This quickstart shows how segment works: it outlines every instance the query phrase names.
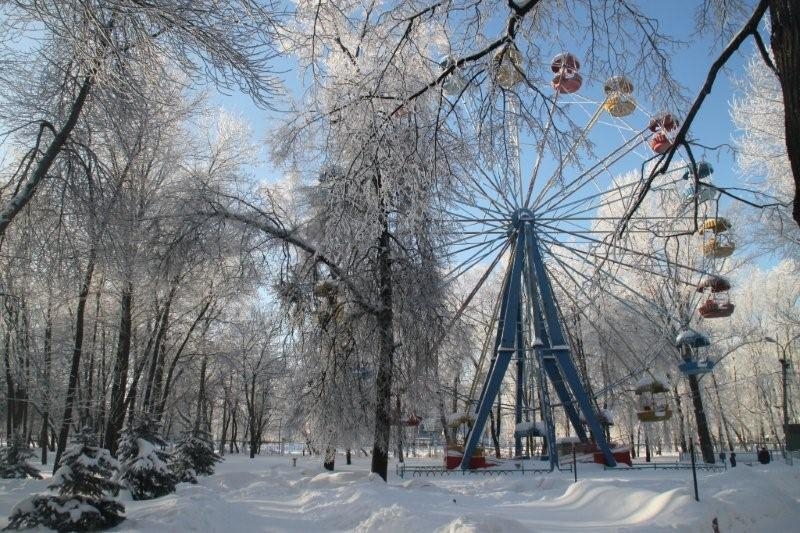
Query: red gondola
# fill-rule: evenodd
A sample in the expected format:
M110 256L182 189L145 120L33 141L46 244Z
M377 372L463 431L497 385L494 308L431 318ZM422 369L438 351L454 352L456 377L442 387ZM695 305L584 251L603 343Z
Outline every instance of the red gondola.
M664 113L651 119L647 127L655 134L649 139L649 144L655 153L664 153L670 149L673 144L672 135L679 125L678 120L672 114Z
M551 64L551 69L555 74L552 81L552 85L557 92L563 94L571 94L577 92L580 88L582 84L582 77L579 73L580 63L576 56L570 53L565 52L555 56Z
M698 309L701 316L708 319L715 318L723 318L731 316L735 308L734 304L730 302L728 292L731 287L730 282L722 276L710 275L704 277L697 286L697 292L701 292L709 291L709 295L708 299L704 301Z
M714 318L723 318L731 316L735 308L735 305L728 301L718 301L713 298L708 298L698 309L698 311L702 317L707 319Z

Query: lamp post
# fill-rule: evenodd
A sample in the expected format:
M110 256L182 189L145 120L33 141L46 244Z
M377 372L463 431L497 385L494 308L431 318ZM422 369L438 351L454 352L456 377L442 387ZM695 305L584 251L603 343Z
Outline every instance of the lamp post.
M786 447L786 433L788 429L789 420L788 411L787 384L787 375L790 362L786 356L786 351L793 341L800 338L800 333L788 340L785 344L781 344L775 339L771 337L765 336L763 341L776 344L776 350L780 351L778 360L781 366L782 378L782 400L783 418L784 440L784 450Z

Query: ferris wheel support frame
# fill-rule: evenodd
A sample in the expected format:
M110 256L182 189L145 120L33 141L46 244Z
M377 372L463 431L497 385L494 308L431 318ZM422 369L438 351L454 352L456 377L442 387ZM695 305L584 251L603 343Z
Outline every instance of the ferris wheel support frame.
M520 364L532 348L540 365L549 379L579 439L583 442L589 441L580 418L581 411L608 466L617 466L600 421L572 360L571 351L565 338L551 284L545 269L536 233L534 216L530 209L519 209L512 215L511 252L511 263L508 276L503 285L493 357L474 412L475 421L467 436L461 466L463 470L467 469L483 434L488 417L514 354L518 357L517 374L516 420L521 422L523 375L524 363ZM558 461L554 425L545 387L541 386L540 392L550 463L554 467ZM531 347L525 347L522 327L524 302L529 305L537 342ZM523 300L523 291L528 294L527 301Z

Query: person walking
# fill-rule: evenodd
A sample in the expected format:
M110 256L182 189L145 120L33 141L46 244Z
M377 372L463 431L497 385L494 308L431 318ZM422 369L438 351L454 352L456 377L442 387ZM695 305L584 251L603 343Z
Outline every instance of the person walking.
M733 452L731 452L730 455L730 463L731 467L736 467L736 454Z

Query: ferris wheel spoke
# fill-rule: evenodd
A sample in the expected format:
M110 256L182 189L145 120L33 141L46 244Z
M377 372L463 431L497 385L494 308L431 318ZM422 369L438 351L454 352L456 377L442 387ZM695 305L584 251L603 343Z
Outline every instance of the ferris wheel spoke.
M493 271L508 248L508 242L506 245L499 250L491 262L486 268L484 272L476 284L467 296L459 306L455 314L450 320L451 324L458 320L463 315L475 296L479 291ZM491 319L488 323L491 324ZM480 314L485 315L485 313Z
M480 220L482 218L475 216L477 215L476 210L485 214L487 220L491 220L502 217L507 217L508 210L496 204L492 204L497 207L493 207L482 205L473 198L459 198L451 203L463 212L457 215Z
M574 250L568 250L572 252L572 256L586 264L595 272L590 276L562 260L562 257L552 251L550 247L546 248L551 257L556 261L564 268L569 270L582 278L589 283L594 283L595 276L609 283L615 284L625 290L626 293L638 300L647 308L654 309L659 316L666 316L680 324L680 320L641 295L639 291L633 288L627 283L607 270L603 270L589 260L582 254ZM608 290L604 292L632 311L641 314L642 309L631 305L629 301L622 298L613 291ZM649 316L643 315L647 319L652 322Z
M662 258L655 254L650 254L619 245L585 235L576 235L588 241L604 247L636 256L661 262L670 262L666 259ZM670 266L676 267L696 274L704 274L704 271L687 265L674 263ZM568 230L542 223L538 224L557 233L565 233L575 235Z
M558 104L558 98L560 93L556 92L548 112L548 120L540 140L537 144L537 156L532 171L524 201L521 205L528 208L530 202L541 164L546 145L546 141L554 121L554 117Z
M627 200L633 201L636 195L630 194L624 194L622 190L631 189L639 185L638 182L631 182L590 195L564 204L560 204L544 212L552 217L559 215L559 218L567 218L585 214ZM595 203L590 201L610 195L610 198L600 203ZM680 178L661 185L662 187L674 184L683 180ZM672 220L676 217L662 217L666 219ZM565 211L561 211L566 208L572 208Z
M439 256L443 258L450 258L462 255L467 252L483 246L487 246L505 237L505 232L492 231L490 232L462 232L460 237L433 247L433 250L439 251Z
M591 201L598 198L602 198L611 193L621 193L625 189L631 189L637 185L634 183L620 185L620 186L614 189L602 191L581 197L568 202L561 202L551 207L540 209L537 212L543 215L555 216L560 210L570 208L582 208L582 210L573 212L567 211L570 214L582 214L594 210L604 204L592 204ZM585 206L589 203L589 207Z
M610 153L563 187L556 193L546 199L545 194L552 186L552 178L539 194L533 204L532 208L539 212L544 212L556 202L560 203L564 201L580 191L585 184L594 179L611 165L615 164L634 150L640 141L640 137L633 137L625 142Z
M473 254L468 258L461 262L453 268L444 276L443 280L446 285L456 279L472 268L484 261L499 249L508 246L508 239L502 237L485 243L481 243L481 247Z
M553 240L547 239L547 241L553 246L561 247L570 251L577 255L584 254L604 261L608 261L616 265L627 268L637 272L645 272L669 280L674 281L674 277L668 275L662 272L651 270L642 265L638 265L621 261L610 256L604 256L588 250L580 250L566 245L562 242L558 242ZM686 281L678 280L681 283L688 286L694 287L695 285Z
M508 191L515 192L515 185L513 182L505 187L503 187L501 180L494 176L494 172L488 172L479 166L475 170L480 173L488 184L490 185L493 192L487 192L481 185L479 181L474 178L470 179L474 187L478 189L485 199L493 204L498 209L507 211L516 209L515 203L508 200ZM499 198L503 202L504 206L498 205L495 198Z
M545 200L546 195L555 183L555 176L552 176L533 203L532 208L540 211L552 202L559 201L563 201L569 195L571 190L579 190L585 183L599 175L608 166L604 163L610 159L612 165L625 156L636 147L634 141L638 142L638 138L634 138L628 140L611 152L604 158L598 161L571 181L563 186L560 191L556 192Z
M445 258L457 256L463 254L468 251L478 248L488 246L497 241L504 239L504 236L500 236L489 239L484 239L474 243L474 235L468 235L433 248L436 250L443 248L448 248L440 253L441 257Z

